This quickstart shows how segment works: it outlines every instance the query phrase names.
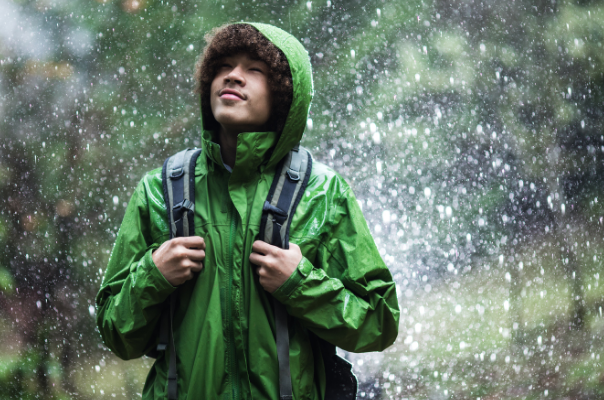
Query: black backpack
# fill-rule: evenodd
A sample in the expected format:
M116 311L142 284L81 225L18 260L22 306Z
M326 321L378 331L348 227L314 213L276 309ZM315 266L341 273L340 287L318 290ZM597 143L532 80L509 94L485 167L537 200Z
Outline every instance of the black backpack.
M293 216L306 188L312 167L312 157L308 151L298 145L281 161L277 167L273 181L263 208L259 238L268 243L285 249L289 249L289 231ZM162 179L165 203L169 220L170 238L194 235L194 222L195 186L194 182L196 161L202 149L186 149L166 159L163 166ZM319 344L325 365L327 385L325 399L348 400L356 399L358 381L352 370L352 364L337 355L335 346L315 336ZM279 384L280 400L293 400L289 360L289 352L288 315L284 306L280 302L273 300L274 309L279 370ZM169 296L169 306L162 313L160 323L159 342L156 349L146 355L156 358L169 347L168 400L178 400L177 385L176 354L173 333L173 318L176 301L176 291Z

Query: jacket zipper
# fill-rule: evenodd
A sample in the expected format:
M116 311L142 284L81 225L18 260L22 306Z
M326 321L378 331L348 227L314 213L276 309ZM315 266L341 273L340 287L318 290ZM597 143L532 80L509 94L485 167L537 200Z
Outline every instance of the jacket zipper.
M237 358L236 355L234 331L232 322L234 305L235 300L233 297L233 292L232 288L233 284L234 266L233 253L234 241L237 228L237 220L232 202L229 205L230 224L229 247L227 255L228 257L228 279L227 302L227 308L228 350L229 358L228 362L229 366L229 374L232 385L233 400L240 400L240 387Z

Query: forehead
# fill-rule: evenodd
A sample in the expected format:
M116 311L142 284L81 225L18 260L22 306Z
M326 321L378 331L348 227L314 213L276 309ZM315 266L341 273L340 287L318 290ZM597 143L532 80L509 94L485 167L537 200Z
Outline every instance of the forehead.
M265 61L259 59L258 57L246 52L239 52L241 53L237 53L223 56L221 59L223 60L227 60L243 62L248 63L261 63L267 65Z

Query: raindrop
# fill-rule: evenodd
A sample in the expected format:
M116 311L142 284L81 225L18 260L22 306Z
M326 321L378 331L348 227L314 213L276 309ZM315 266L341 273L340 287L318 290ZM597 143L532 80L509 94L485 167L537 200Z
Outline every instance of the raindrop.
M379 144L381 141L380 133L376 131L373 133L372 140L375 142L373 143Z

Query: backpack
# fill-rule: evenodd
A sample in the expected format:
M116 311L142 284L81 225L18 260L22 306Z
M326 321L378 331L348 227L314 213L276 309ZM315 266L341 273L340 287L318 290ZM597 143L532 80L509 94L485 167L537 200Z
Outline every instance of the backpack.
M272 184L264 204L260 228L259 239L271 244L285 249L289 249L289 231L293 216L306 188L312 167L312 157L308 151L298 145L278 164ZM170 238L194 235L195 166L202 149L186 149L166 159L162 171L162 183L170 230ZM319 344L325 367L327 384L325 398L347 400L356 399L358 383L350 362L338 356L335 346L313 335ZM276 331L276 340L279 369L279 386L280 400L293 400L289 358L289 350L288 315L285 308L280 302L273 300ZM173 318L176 301L176 291L169 296L169 306L162 313L160 320L159 341L156 349L151 351L146 355L156 358L169 347L168 400L178 400L177 386L176 355L173 333Z

